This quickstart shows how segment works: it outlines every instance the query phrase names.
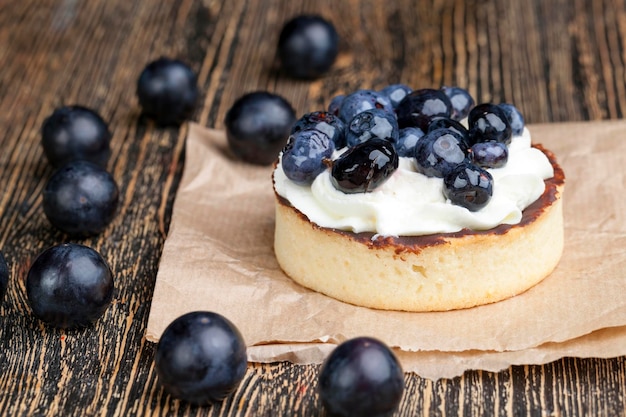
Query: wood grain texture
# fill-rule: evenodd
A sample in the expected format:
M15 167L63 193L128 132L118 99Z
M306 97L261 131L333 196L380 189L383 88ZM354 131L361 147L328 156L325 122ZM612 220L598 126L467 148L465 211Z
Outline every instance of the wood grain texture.
M221 404L205 408L191 407L166 395L158 383L153 364L155 346L143 340L156 273L184 160L186 127L161 129L141 120L135 93L136 78L147 62L162 55L185 59L198 74L202 98L193 119L204 125L221 128L226 111L241 94L255 90L269 90L285 96L300 113L323 108L332 96L361 88L379 88L399 81L415 87L465 86L479 101L514 102L531 123L623 118L626 107L626 3L618 0L531 0L527 2L474 0L375 1L204 0L140 1L118 0L24 0L0 2L0 245L10 265L10 289L0 308L0 415L15 416L324 416L315 388L318 367L287 364L251 365L238 391ZM58 105L78 103L98 110L111 125L113 156L108 167L122 189L118 216L102 235L80 241L101 251L117 275L115 303L92 328L63 331L44 326L31 315L23 283L30 264L42 249L70 239L47 223L41 207L41 191L51 173L40 146L40 126ZM586 415L609 416L624 414L626 386L626 359L564 359L542 366L516 366L498 373L467 372L463 377L433 382L407 373L405 395L397 416L567 416ZM304 12L320 13L335 23L342 40L340 56L328 76L309 82L287 79L277 68L275 46L281 25L291 16Z

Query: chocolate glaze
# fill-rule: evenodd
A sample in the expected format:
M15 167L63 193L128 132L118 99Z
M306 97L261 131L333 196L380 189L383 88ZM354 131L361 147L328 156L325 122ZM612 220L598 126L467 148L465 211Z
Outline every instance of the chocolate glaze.
M523 211L521 221L513 225L502 224L487 230L479 230L463 229L457 232L415 236L383 237L372 238L376 233L366 232L357 233L331 228L322 227L312 222L302 213L294 207L299 216L316 228L339 234L363 244L373 249L380 249L390 247L394 247L397 254L406 251L418 253L425 247L449 243L446 239L459 238L469 235L503 235L513 229L523 227L535 221L559 196L560 188L565 182L564 172L557 162L553 153L539 144L532 144L546 155L554 169L554 176L544 181L546 185L543 194ZM275 192L279 203L285 206L292 207L289 201Z

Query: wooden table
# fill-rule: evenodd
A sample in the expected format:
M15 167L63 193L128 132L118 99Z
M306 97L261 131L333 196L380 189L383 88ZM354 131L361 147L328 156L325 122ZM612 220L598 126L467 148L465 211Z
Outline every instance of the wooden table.
M198 74L202 98L193 120L210 127L222 127L225 114L237 96L256 89L269 90L285 96L301 114L324 107L331 96L359 88L379 88L398 81L415 87L466 86L479 101L514 102L530 123L622 118L626 107L626 2L615 0L543 0L519 1L455 0L391 1L323 0L296 2L290 0L168 1L96 0L4 0L0 6L0 246L10 265L11 281L0 311L0 414L8 416L128 415L324 416L315 389L317 367L287 364L251 365L238 391L222 404L203 408L191 407L167 396L157 382L153 361L156 346L143 339L154 282L184 161L186 127L161 129L139 122L139 109L135 93L136 78L147 62L162 55L185 59ZM70 239L47 223L41 207L41 191L52 170L45 160L40 144L40 126L54 108L63 104L81 104L98 110L111 124L113 155L108 167L122 188L119 215L102 235L80 241L97 249L108 259L117 279L115 302L95 326L82 330L62 331L47 327L31 316L23 280L34 257L44 248ZM406 392L398 415L531 416L617 415L625 412L626 359L609 360L565 359L543 366L516 366L498 373L468 372L462 377L434 382L407 373ZM282 22L303 11L318 12L334 21L341 37L341 53L331 73L313 82L292 81L276 71L275 46Z

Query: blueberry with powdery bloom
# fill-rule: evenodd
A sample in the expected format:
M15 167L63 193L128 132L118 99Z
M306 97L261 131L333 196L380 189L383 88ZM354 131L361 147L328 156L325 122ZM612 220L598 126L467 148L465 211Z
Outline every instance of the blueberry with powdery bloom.
M452 111L452 106L449 99L443 91L431 89L420 89L409 94L401 101L396 110L399 127L401 128L413 126L418 127L426 132L430 123L437 118L449 118Z
M326 160L331 158L332 154L335 149L334 144L327 135L317 130L312 129L308 130L301 130L291 135L283 151L281 159L281 164L283 171L287 177L294 182L301 185L310 185L318 175L326 169Z
M388 98L393 108L396 109L400 102L409 94L413 91L412 88L404 84L392 84L380 90L380 93Z
M428 127L428 132L442 128L451 129L460 134L464 139L467 146L470 146L470 138L468 129L459 122L450 118L439 118L432 121Z
M513 137L514 136L518 136L522 134L525 126L525 122L524 118L521 113L514 105L507 103L502 103L498 105L504 112L509 123L511 127Z
M484 168L499 168L505 166L508 160L508 146L500 142L488 141L490 142L480 142L473 145L470 149L470 154L472 162L477 165Z
M342 120L331 112L319 111L304 114L293 126L290 133L292 135L300 131L315 129L327 135L332 141L337 149L344 147L346 144L346 127Z
M353 146L371 139L375 138L387 140L393 143L398 141L399 130L395 116L381 109L370 109L362 112L356 115L351 121L347 127L346 132L346 141L348 146Z
M330 101L328 107L328 112L336 116L339 116L340 108L342 103L345 98L345 95L335 95Z
M455 120L459 121L467 117L472 108L475 106L475 101L468 91L462 88L455 86L444 86L440 89L449 97L453 109L450 117Z
M348 95L343 100L339 112L339 116L347 125L358 114L364 111L374 109L381 109L390 113L390 114L394 114L394 110L388 98L378 92L371 90L359 90Z
M462 137L453 130L442 128L427 133L421 138L416 147L415 152L415 160L418 172L430 177L443 177L458 165L464 162L468 162L468 149Z
M394 147L399 157L413 157L415 153L415 149L419 140L424 136L424 132L420 129L416 127L406 127L408 128L399 129L399 133L398 140L394 143Z

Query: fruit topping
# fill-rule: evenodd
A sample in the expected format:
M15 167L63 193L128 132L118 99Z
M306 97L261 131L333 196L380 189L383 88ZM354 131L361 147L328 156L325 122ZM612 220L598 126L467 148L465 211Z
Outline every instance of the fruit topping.
M415 159L418 172L430 177L443 177L458 165L468 160L468 150L463 138L460 134L453 130L444 128L440 128L427 133L418 141L415 150Z
M310 129L312 130L301 130L291 135L282 153L281 163L283 171L288 178L297 184L306 185L311 184L316 177L326 169L325 160L330 158L335 148L333 143L326 134L318 130Z
M191 116L195 109L199 94L196 75L187 64L179 60L162 57L148 64L141 73L138 79L136 92L144 115L153 120L159 125L165 126L170 125L177 125L183 122Z
M415 153L415 148L419 140L424 136L424 132L420 129L416 127L407 127L399 130L398 140L394 143L394 147L399 157L414 157Z
M46 118L42 126L42 143L44 152L50 164L57 167L74 160L86 160L106 168L110 155L110 146L111 134L107 124L97 112L85 107L75 105L57 108L50 116Z
M468 91L462 88L455 86L444 86L440 89L448 96L452 105L452 112L450 117L455 120L459 121L467 117L470 111L475 105L475 101Z
M112 273L107 263L98 252L89 247L72 243L54 246L45 250L35 259L28 272L26 280L27 297L33 312L35 316L44 322L59 328L70 328L87 326L102 316L110 304L113 297L114 287L114 281Z
M473 108L470 112L468 118L470 136L472 143L491 141L501 142L506 144L510 144L512 135L512 130L505 113L502 108L497 105L489 103L482 103Z
M277 48L282 67L288 75L295 78L310 79L319 77L328 71L334 63L338 53L339 38L336 30L332 23L317 15L302 15L294 18L285 24L280 34Z
M381 94L388 98L393 108L396 109L401 101L409 94L413 91L410 87L404 84L394 84L386 87L379 91Z
M471 211L475 211L479 210L488 204L492 196L493 190L493 179L490 173L482 168L470 163L464 163L457 166L444 176L444 186L443 190L444 194L452 203L466 208Z
M118 206L119 192L117 185L113 178L109 173L99 166L86 161L73 161L56 170L47 182L43 192L43 210L51 224L57 228L71 235L86 236L97 234L103 231L114 217Z
M398 156L391 142L381 139L375 138L351 147L338 158L332 162L331 175L331 181L335 188L346 193L358 193L371 191L385 182L398 167L399 161Z
M269 165L277 159L279 153L285 146L291 129L296 119L295 112L289 102L279 95L263 91L258 91L245 94L236 100L225 116L226 131L229 147L236 156L246 162L261 165Z
M430 123L428 127L429 132L437 129L444 128L451 129L459 133L463 137L465 142L468 147L470 143L469 130L459 122L450 118L437 118Z
M6 261L2 252L0 250L0 304L2 301L7 291L8 285L9 276L9 272L8 267Z
M394 113L394 110L389 99L385 96L373 90L359 90L346 96L342 101L339 111L339 117L347 124L359 113L372 109L382 109L392 114Z
M160 384L173 396L192 404L203 405L221 401L237 388L245 374L247 366L246 344L241 334L232 322L217 313L201 311L197 311L182 315L169 324L161 336L156 349L155 364Z
M403 371L399 362L392 351L383 343L376 339L368 337L358 337L346 341L337 346L323 363L319 373L318 390L321 401L326 410L331 416L349 417L360 417L364 416L375 417L391 416L398 407L405 387Z
M397 142L399 133L399 129L395 115L384 110L375 108L361 112L354 116L348 125L346 133L346 141L348 146L352 146L364 142L373 138L388 140L392 142Z
M480 142L473 145L470 149L470 156L473 163L484 168L499 168L505 166L508 160L508 148L504 143L498 142Z
M400 128L412 126L417 127L426 132L430 123L437 118L449 118L452 111L452 106L449 99L443 91L432 89L420 89L414 91L406 96L399 104L396 110Z
M502 103L498 105L504 112L509 123L511 127L513 136L520 135L523 133L525 122L523 117L519 110L513 105L508 103Z
M303 130L315 129L327 135L331 139L335 146L335 148L340 148L344 147L346 143L345 136L346 127L342 120L331 112L319 111L315 111L304 115L294 124L291 130L291 135Z

